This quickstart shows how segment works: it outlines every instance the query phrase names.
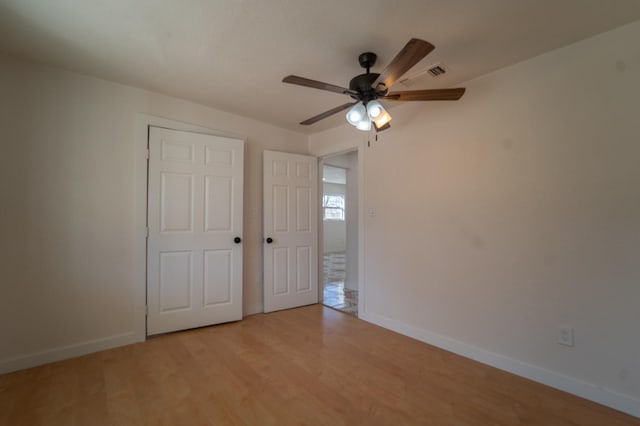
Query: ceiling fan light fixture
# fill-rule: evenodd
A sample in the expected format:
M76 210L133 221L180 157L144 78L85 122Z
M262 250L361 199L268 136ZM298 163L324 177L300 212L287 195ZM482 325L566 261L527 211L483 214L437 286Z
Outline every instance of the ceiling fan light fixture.
M390 122L391 118L390 114L386 110L379 101L373 100L368 103L366 107L369 118L374 122L377 128L381 128Z
M371 121L368 116L365 115L356 125L357 130L367 131L371 130Z
M373 120L374 120L381 114L385 111L382 105L379 101L373 100L374 101L370 101L367 105L367 110L369 117Z
M365 105L361 102L360 102L355 105L347 112L346 117L347 121L354 126L357 126L364 118L368 118L366 109Z
M392 119L390 115L387 111L383 109L383 112L380 114L373 120L375 124L378 128L381 128L388 124L391 120Z

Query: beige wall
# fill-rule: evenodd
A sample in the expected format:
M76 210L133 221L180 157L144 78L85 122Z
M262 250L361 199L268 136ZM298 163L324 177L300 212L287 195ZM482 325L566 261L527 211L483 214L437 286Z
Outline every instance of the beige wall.
M3 134L0 149L0 236L0 371L28 365L131 341L134 325L134 292L142 283L136 281L136 256L134 252L136 230L136 113L144 113L201 126L245 138L244 253L244 313L262 312L262 151L266 149L300 153L308 151L306 136L189 102L68 72L0 56L0 128Z
M640 342L637 332L640 316L640 56L636 41L640 39L639 22L467 82L468 93L457 103L405 104L392 110L392 128L364 151L364 211L375 210L375 217L365 216L365 304L361 309L363 318L503 368L640 415ZM310 151L319 154L362 144L366 136L353 136L356 131L346 126L310 137ZM561 323L575 327L575 348L560 346L556 342Z

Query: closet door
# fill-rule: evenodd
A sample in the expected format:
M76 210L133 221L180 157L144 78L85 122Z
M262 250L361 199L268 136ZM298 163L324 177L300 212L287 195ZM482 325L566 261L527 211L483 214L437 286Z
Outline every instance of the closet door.
M147 334L150 335L242 319L242 249L243 199L243 161L244 141L216 136L150 127L149 140L147 282Z

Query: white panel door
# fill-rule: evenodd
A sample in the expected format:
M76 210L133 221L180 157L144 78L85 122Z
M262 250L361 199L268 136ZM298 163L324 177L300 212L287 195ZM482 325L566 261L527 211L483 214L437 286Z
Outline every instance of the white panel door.
M317 159L314 157L270 151L264 151L264 311L267 312L311 304L318 302L317 270Z
M149 140L148 212L147 287L147 334L150 335L242 319L242 248L241 244L243 217L243 162L244 142L240 140L154 127L150 127Z

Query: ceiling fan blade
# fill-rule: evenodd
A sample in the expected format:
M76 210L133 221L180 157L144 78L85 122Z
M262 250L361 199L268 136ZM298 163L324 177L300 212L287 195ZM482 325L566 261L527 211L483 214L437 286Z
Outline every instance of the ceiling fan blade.
M283 78L282 82L314 88L333 92L342 94L353 95L357 95L357 92L346 88L326 83L297 76L293 75L290 75Z
M446 89L436 89L420 90L408 91L390 92L381 99L387 100L406 101L430 101L453 100L459 100L465 92L466 88L448 88Z
M394 82L403 75L435 48L432 44L423 40L413 38L403 48L379 76L371 87L377 88L382 83L387 89L391 87Z
M348 108L354 105L360 101L350 103L346 103L317 115L299 123L299 124L304 125L309 125L328 117L332 115Z

